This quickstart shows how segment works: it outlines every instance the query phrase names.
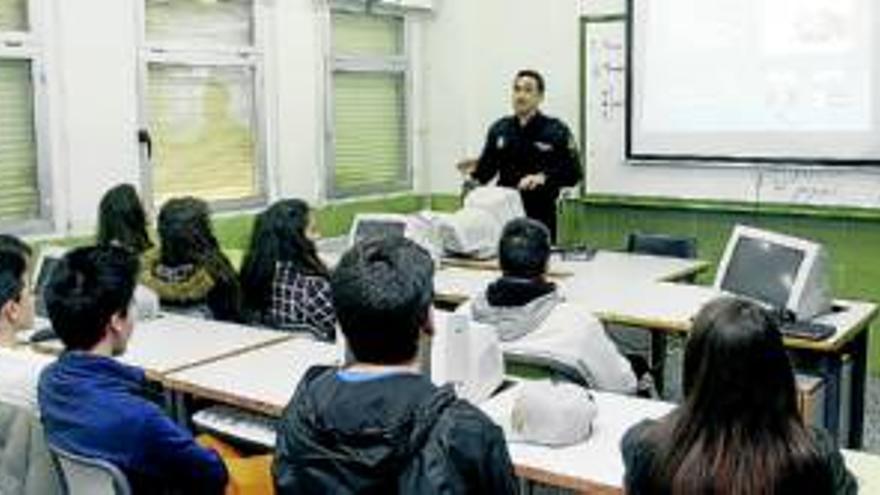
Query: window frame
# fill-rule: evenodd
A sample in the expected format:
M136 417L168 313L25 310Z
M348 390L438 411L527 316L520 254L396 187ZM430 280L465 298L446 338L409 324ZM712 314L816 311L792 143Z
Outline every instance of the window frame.
M49 97L47 82L47 67L44 36L46 14L43 10L44 6L42 0L28 0L27 7L28 30L0 30L0 59L26 61L30 63L33 116L33 130L34 141L37 211L36 216L22 219L0 219L0 228L21 235L44 233L52 229L55 219L53 206L54 188L52 181L50 132Z
M268 147L266 93L266 67L265 62L267 27L260 13L259 0L251 0L252 40L251 45L233 45L172 41L149 41L147 33L147 0L139 0L136 15L136 25L138 34L137 93L138 128L150 131L149 90L149 71L151 65L202 67L238 67L250 69L253 73L252 81L254 106L252 118L253 126L255 191L253 196L246 198L213 200L208 203L214 212L233 211L266 206L269 196ZM139 167L139 181L146 208L153 213L161 206L157 201L154 188L153 162L140 152Z
M411 19L403 9L378 5L371 7L364 3L340 0L331 3L327 17L327 65L325 87L325 137L324 196L327 201L335 202L356 201L389 194L406 194L414 191L413 158L414 154L413 125L413 97L412 28ZM336 73L365 73L397 75L402 77L402 100L403 112L402 133L404 172L397 182L384 187L369 187L341 190L335 185L336 171L335 85ZM398 56L355 56L337 55L334 50L333 15L338 12L343 14L372 15L395 17L401 21L402 51Z

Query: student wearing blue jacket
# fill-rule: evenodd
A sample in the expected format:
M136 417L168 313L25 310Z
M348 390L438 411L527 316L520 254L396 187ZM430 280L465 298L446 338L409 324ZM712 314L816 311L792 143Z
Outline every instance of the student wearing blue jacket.
M133 297L138 271L137 259L121 247L83 247L69 253L55 272L45 292L47 308L54 329L68 349L59 359L44 370L39 380L38 399L48 443L80 455L102 459L116 465L127 477L135 494L151 494L174 490L184 493L214 494L224 492L229 474L221 458L214 450L200 446L188 432L171 421L160 408L143 397L145 378L143 370L122 364L112 357L123 353L133 330L134 314Z

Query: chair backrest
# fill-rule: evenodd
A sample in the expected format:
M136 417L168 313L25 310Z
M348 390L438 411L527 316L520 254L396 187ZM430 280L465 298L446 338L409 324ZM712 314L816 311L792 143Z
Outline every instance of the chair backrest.
M690 259L696 258L697 254L697 244L696 239L689 237L673 236L662 234L649 234L636 232L629 235L627 243L627 252Z
M50 444L49 447L59 467L66 495L131 495L131 490L126 477L116 466L104 460L89 458L74 454L58 447Z
M559 360L546 356L515 352L506 352L504 355L505 363L519 369L520 372L523 372L549 378L553 381L568 382L587 388L593 388L588 379L577 369Z

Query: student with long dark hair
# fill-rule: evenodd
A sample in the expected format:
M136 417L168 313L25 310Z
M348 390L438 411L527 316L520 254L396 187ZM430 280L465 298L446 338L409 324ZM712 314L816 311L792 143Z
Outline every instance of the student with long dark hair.
M144 257L143 283L158 293L163 308L191 313L198 313L220 320L241 321L241 292L235 272L227 257L223 254L212 228L207 204L203 200L193 197L169 199L162 207L158 218L159 250L148 251Z
M147 232L147 216L136 190L131 184L124 183L116 186L107 191L101 199L98 212L98 228L96 238L96 245L115 245L124 247L138 256L154 246Z
M769 314L754 303L734 298L721 298L707 304L697 316L684 355L684 403L662 420L642 422L628 431L621 444L626 469L625 484L628 494L703 494L726 495L841 494L857 493L856 481L846 469L832 438L823 430L805 426L797 409L794 375L775 321Z
M245 256L241 270L241 282L245 312L250 321L278 327L305 324L315 330L319 339L332 340L335 333L336 319L328 277L328 270L318 256L315 245L312 239L315 235L314 217L307 203L298 199L280 200L256 217L249 248Z

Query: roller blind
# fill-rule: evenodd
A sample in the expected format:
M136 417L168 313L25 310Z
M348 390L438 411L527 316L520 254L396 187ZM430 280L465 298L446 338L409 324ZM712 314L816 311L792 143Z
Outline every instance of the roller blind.
M150 64L148 86L149 124L154 138L153 179L154 198L158 204L173 196L194 195L209 201L246 199L258 195L254 114L254 70L250 67L201 67L182 65Z
M27 0L0 0L0 31L28 31L28 21Z
M400 17L381 16L335 12L333 16L333 44L335 56L357 56L366 57L402 55L404 50L403 35L403 23Z
M248 46L253 44L253 0L146 0L146 35L149 42L184 42L188 44L224 46Z
M379 16L334 12L333 17L333 45L335 60L332 85L333 116L333 151L331 180L329 194L336 198L406 189L409 185L407 162L407 138L406 71L403 22L399 17Z
M400 188L406 183L405 114L403 91L403 76L399 74L375 73L353 73L339 72L334 75L335 191L339 195L384 191Z
M0 59L0 187L3 191L0 195L0 219L4 222L34 218L39 215L39 193L37 175L37 149L34 116L34 93L31 72L31 64L30 60Z

